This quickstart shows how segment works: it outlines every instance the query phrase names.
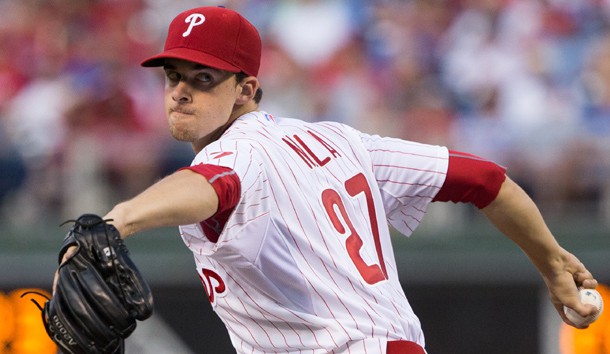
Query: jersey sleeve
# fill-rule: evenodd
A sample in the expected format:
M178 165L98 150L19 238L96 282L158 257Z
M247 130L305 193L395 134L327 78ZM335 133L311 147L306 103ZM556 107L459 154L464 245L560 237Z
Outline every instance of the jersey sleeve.
M470 203L481 209L487 206L495 199L499 192L501 186L506 178L506 169L493 162L471 154L450 150L449 159L449 165L446 179L442 187L433 200L433 201Z
M226 141L212 143L198 154L189 168L205 176L215 189L219 197L219 207L217 213L211 218L200 223L206 237L211 241L216 242L226 234L227 228L236 231L263 215L268 213L268 205L263 202L250 202L264 200L267 192L267 179L258 158L256 157L250 144L236 141ZM239 232L231 232L230 235L237 235Z
M408 237L420 223L429 205L441 188L445 180L448 167L448 151L447 147L423 144L399 139L367 135L362 132L360 136L371 159L371 167L379 187L388 220L392 226Z
M185 168L201 175L211 184L218 197L218 208L215 214L206 220L201 221L200 224L207 238L213 242L217 242L222 230L225 226L229 217L234 210L240 198L241 192L241 183L235 171L228 167L201 163L196 165Z

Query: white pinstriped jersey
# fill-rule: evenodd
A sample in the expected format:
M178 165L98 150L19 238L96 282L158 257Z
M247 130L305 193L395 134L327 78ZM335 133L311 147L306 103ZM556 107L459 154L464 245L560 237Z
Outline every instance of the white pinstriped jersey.
M410 340L424 346L424 339L419 321L410 306L400 285L387 222L406 235L410 235L420 222L428 205L443 184L448 166L448 152L446 148L368 135L341 124L332 122L308 123L298 120L272 117L264 112L252 112L237 119L220 139L208 146L195 157L193 164L216 164L234 169L241 183L241 197L215 244L206 238L199 224L180 226L182 239L193 252L197 268L215 311L226 325L233 344L239 353L385 353L387 340Z

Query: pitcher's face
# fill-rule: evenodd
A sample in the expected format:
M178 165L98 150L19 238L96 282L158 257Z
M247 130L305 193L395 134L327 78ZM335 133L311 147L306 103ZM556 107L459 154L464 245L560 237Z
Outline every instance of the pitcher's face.
M197 151L201 149L211 142L217 139L231 122L231 115L241 90L236 80L236 74L208 67L192 62L175 59L167 59L164 66L165 76L165 99L166 113L170 131L173 137L180 141L190 142Z

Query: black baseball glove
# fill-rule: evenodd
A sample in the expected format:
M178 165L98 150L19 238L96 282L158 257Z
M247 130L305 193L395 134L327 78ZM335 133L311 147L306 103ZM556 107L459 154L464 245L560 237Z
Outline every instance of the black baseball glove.
M110 354L124 352L124 340L136 329L136 320L144 320L152 316L153 302L151 290L131 259L117 229L97 215L85 214L77 219L64 240L59 256L58 278L53 296L45 304L43 310L43 321L48 334L65 354L95 353ZM62 263L65 253L72 246L77 246L76 250Z

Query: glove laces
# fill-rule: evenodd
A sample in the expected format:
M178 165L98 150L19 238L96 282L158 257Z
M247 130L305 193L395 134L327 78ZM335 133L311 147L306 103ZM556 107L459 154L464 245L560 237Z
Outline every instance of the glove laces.
M20 295L20 298L22 298L27 295L32 294L38 295L44 298L48 301L51 299L45 294L37 291L26 291ZM39 302L32 298L30 298L30 301L36 305L41 312L43 311L43 304L42 306Z

